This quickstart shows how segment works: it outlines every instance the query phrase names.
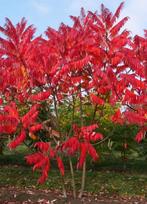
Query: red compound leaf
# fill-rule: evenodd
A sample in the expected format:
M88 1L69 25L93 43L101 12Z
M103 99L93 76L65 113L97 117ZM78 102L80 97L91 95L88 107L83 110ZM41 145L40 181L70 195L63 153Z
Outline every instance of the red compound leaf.
M24 128L19 135L11 142L8 144L8 146L10 149L14 149L15 148L19 145L23 143L23 142L26 138L26 134Z
M59 169L62 176L64 176L64 166L62 161L60 157L57 156L56 158L58 166Z

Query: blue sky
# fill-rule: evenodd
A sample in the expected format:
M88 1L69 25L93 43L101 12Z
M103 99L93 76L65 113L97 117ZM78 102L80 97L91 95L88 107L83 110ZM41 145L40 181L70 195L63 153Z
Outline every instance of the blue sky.
M56 28L58 28L59 24L63 22L67 24L71 24L71 19L70 21L69 15L79 15L80 9L82 6L87 10L93 10L91 11L99 10L100 3L102 3L111 10L114 11L123 0L0 0L0 25L4 25L4 18L6 17L11 18L12 22L17 23L23 16L27 19L29 24L34 24L37 29L37 34L42 34L46 29L49 26ZM143 29L147 29L147 0L126 0L124 10L123 8L122 16L129 16L130 19L126 26L130 30L131 30L133 34L138 34L143 35Z

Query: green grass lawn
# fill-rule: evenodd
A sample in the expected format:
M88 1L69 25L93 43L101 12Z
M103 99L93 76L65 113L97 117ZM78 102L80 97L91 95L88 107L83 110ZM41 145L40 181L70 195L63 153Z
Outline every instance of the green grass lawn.
M97 193L125 195L142 195L147 196L147 175L145 174L140 174L136 173L132 174L115 172L109 171L89 171L87 172L86 183L86 188L85 190L92 193ZM51 170L48 179L46 183L42 185L37 185L37 180L39 175L40 174L36 172L32 173L31 169L28 167L7 165L9 166L1 166L0 171L0 187L3 186L13 186L22 188L25 187L29 188L46 189L62 189L61 180L59 173L57 170ZM68 170L65 177L67 190L70 190L70 175ZM80 172L76 172L76 180L77 186L79 189L80 185L80 179L81 174Z
M131 160L127 162L127 167L126 172L122 170L122 160L109 160L104 160L100 161L95 165L91 167L89 165L86 178L86 186L85 191L93 193L103 194L107 194L128 195L128 196L137 195L147 196L147 165L145 161L137 160ZM9 186L13 186L21 188L28 187L26 188L49 189L62 189L61 178L59 172L54 165L52 170L50 171L48 179L46 183L42 185L37 185L37 180L39 176L39 172L32 172L31 166L27 166L24 160L24 156L26 153L26 148L17 149L13 152L9 152L7 151L3 153L5 154L0 156L0 187ZM66 168L65 178L66 186L69 191L71 190L70 179L71 177L68 168ZM75 171L76 183L78 189L80 188L81 172L79 171Z

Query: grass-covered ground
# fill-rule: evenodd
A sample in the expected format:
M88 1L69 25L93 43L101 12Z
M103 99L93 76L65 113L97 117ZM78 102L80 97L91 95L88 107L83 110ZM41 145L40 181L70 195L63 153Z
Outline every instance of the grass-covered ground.
M147 175L145 174L133 173L127 173L107 171L89 171L87 172L86 183L86 189L84 189L88 192L102 194L108 194L131 195L138 195L147 196ZM33 174L30 168L22 166L14 166L6 165L8 166L3 166L0 170L0 186L13 186L22 188L26 187L30 188L45 189L62 189L61 181L60 177L59 172L55 170L51 170L49 176L49 177L46 183L42 185L38 185L36 184L38 176L38 173L34 172ZM65 176L67 189L68 188L70 191L70 176L69 171L67 171ZM77 186L79 189L80 185L81 174L80 172L76 172L76 180Z
M108 196L116 195L117 196L139 196L143 198L147 198L147 163L142 160L128 160L127 162L126 171L123 170L123 163L121 159L114 160L112 159L102 159L95 165L89 165L86 178L86 185L85 192L93 194ZM0 188L11 187L22 189L26 188L43 190L44 189L53 190L53 191L62 189L62 184L60 175L54 164L49 174L48 180L45 184L41 185L37 185L37 180L39 176L39 172L32 172L31 166L27 166L24 160L24 156L26 153L26 147L20 147L22 148L17 150L13 152L5 151L3 155L0 156ZM71 185L70 180L71 176L67 165L65 176L65 184L69 192L71 191ZM81 188L80 187L81 175L81 171L75 171L77 189Z

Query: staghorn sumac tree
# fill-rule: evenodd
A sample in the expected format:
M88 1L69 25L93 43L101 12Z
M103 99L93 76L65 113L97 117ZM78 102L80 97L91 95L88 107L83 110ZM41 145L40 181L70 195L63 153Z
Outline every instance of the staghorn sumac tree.
M74 168L72 162L72 155L77 158L77 167L83 169L80 194L80 198L84 191L86 171L86 157L88 153L95 162L99 157L93 145L98 140L104 141L106 139L98 132L99 118L103 116L103 110L106 103L116 107L118 103L122 107L111 117L112 121L122 124L126 122L132 124L136 124L141 128L135 139L139 142L144 138L147 127L147 76L146 63L147 49L146 51L147 38L145 30L145 37L136 36L133 38L129 31L121 29L129 17L118 20L124 3L121 3L115 13L111 13L102 3L100 13L88 11L87 13L82 7L80 17L70 16L73 21L73 26L61 24L58 30L49 27L45 33L47 38L39 37L34 37L35 31L34 26L28 26L24 17L15 27L8 18L4 27L0 27L0 30L3 34L0 40L0 88L1 98L0 103L1 107L0 120L0 133L5 134L16 135L8 146L14 148L22 143L32 134L37 134L43 129L48 140L41 141L38 136L38 140L35 144L36 152L25 157L29 164L34 165L33 170L41 169L42 174L38 181L41 183L47 179L50 166L50 159L56 159L61 174L65 197L66 193L64 183L64 167L61 156L68 156L72 178L73 194L76 198L76 193L74 177ZM68 126L62 122L60 108L63 104L67 104L67 108L71 113L68 119ZM44 102L49 106L49 110L48 118L44 121L39 118L39 112L40 108ZM18 108L20 104L28 104L28 112L21 114ZM90 106L90 112L85 112L85 106ZM52 118L56 121L53 129L51 124Z

